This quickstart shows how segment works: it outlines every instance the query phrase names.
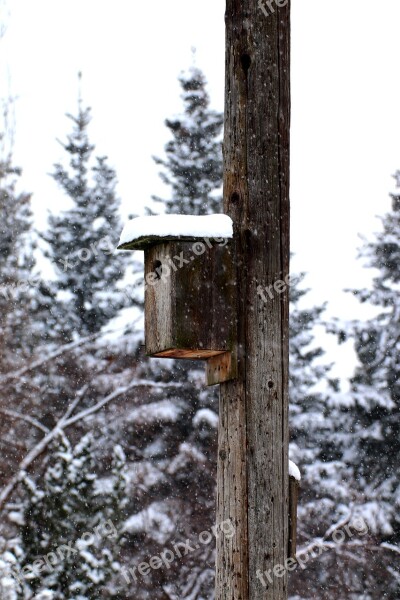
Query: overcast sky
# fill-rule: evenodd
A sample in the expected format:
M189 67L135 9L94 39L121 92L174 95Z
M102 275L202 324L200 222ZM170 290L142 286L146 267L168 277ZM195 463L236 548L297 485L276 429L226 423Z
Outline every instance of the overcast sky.
M151 156L162 153L168 135L163 119L180 111L178 73L192 64L192 47L196 47L196 64L206 73L213 107L222 111L224 87L224 0L155 0L142 2L123 0L9 0L1 9L1 20L8 25L0 46L0 72L3 94L16 96L15 161L24 169L23 188L34 193L34 206L39 226L44 226L47 209L58 211L65 200L48 174L56 161L65 158L56 138L64 139L71 126L64 113L77 111L77 71L83 71L83 99L92 109L93 121L89 132L99 154L107 154L118 175L124 215L130 212L141 213L151 194L163 192ZM400 0L292 0L292 92L291 223L294 270L308 271L307 285L313 289L310 303L329 301L328 314L348 319L360 316L358 304L342 292L342 288L366 284L370 277L356 258L360 233L369 236L381 226L376 217L390 208L389 192L394 190L393 172L400 167L399 64L398 35ZM340 360L348 362L344 351Z

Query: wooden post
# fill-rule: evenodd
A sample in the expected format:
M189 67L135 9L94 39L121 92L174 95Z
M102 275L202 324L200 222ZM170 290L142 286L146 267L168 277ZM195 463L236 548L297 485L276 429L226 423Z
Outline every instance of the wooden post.
M216 600L285 600L287 596L287 575L275 576L272 569L285 564L288 553L288 332L289 208L289 131L290 109L289 74L290 50L290 7L287 0L226 0L226 83L224 161L224 211L233 218L236 268L238 331L238 379L221 384L218 464L217 523L230 519L235 529L235 536L217 536ZM270 577L259 575L268 572Z
M299 481L295 477L289 476L289 529L288 552L289 557L294 559L296 558L297 536L297 511L299 488Z

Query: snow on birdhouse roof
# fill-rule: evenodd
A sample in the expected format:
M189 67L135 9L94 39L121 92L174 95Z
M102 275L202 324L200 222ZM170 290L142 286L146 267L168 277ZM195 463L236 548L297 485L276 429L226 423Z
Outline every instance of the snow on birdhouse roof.
M205 238L232 238L233 232L232 220L228 215L218 214L200 216L188 215L169 214L165 215L149 216L135 218L127 222L123 229L117 249L130 250L138 249L143 250L148 246L168 240L194 241Z

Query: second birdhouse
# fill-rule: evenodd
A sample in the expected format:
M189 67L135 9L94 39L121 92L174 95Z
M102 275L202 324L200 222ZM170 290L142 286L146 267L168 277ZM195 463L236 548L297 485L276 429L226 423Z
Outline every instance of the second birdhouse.
M207 379L209 384L216 383L232 378L233 373L232 356L236 342L236 302L234 264L232 258L232 221L227 215L190 216L186 215L163 215L154 217L141 217L131 220L124 228L118 248L125 250L144 250L145 314L145 345L147 354L156 357L196 359L207 359Z

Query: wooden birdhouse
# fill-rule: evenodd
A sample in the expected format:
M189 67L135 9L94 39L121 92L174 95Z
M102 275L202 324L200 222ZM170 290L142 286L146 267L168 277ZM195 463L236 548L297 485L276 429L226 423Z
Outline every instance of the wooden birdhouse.
M236 298L232 254L232 221L227 215L190 216L186 215L164 215L153 217L140 217L129 221L122 233L118 250L144 250L145 320L145 351L149 356L181 359L202 359L207 361L207 383L211 385L234 378L234 361L232 357L236 343Z

